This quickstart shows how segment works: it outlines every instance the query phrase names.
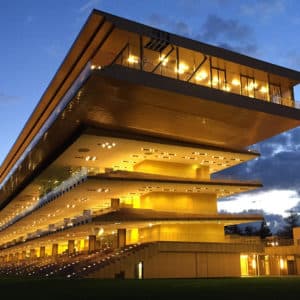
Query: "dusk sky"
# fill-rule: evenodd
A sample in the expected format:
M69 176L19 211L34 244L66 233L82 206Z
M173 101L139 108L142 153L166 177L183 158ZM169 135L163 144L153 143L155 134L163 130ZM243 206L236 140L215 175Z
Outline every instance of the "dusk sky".
M95 8L187 37L233 50L250 56L300 71L300 2L296 0L178 0L134 0L25 0L0 0L0 34L1 38L0 57L0 163L4 159L61 63L92 9ZM258 192L236 196L219 203L219 208L234 212L250 209L261 209L267 214L285 214L287 210L300 205L300 128L297 128L254 146L262 155L259 159L227 171L226 174L247 179L260 179L264 184L264 188ZM300 101L300 90L295 89L295 99Z

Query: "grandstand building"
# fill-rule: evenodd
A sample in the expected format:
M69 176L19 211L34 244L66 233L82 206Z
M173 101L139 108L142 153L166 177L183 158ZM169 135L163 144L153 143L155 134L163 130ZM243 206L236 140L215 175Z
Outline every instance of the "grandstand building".
M300 271L300 262L294 252L288 254L268 253L259 239L246 239L225 235L224 226L264 220L261 215L228 214L218 213L217 202L219 198L254 190L262 186L261 182L236 179L212 179L212 174L259 157L258 153L247 149L251 145L300 125L300 113L294 101L293 87L300 82L300 73L223 49L178 36L99 11L94 9L3 163L0 170L0 273L5 274L76 277L81 276L116 278L193 277L242 276L280 274L294 274Z

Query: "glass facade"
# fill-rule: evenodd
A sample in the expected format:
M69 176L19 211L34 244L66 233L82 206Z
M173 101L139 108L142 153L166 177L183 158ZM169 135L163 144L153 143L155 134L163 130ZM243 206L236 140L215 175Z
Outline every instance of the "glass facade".
M295 106L293 95L292 87L288 79L256 69L202 53L173 45L166 40L152 37L140 36L134 33L124 32L117 30L111 34L106 43L96 55L93 64L101 66L116 64L171 78L180 80L194 84L216 89L257 99L293 107Z

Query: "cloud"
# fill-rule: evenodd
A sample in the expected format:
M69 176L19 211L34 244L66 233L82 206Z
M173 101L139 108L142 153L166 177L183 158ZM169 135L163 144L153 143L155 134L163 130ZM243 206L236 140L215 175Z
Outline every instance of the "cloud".
M227 49L245 53L248 54L252 54L256 53L257 49L256 43L254 41L253 33L252 28L239 22L238 20L234 19L224 19L219 16L213 14L209 14L206 19L202 26L201 33L197 37L197 39L207 42L213 43L219 46Z
M161 15L157 13L154 13L149 16L148 23L152 26L162 28L167 31L175 33L179 35L196 39L201 41L215 44L218 46L234 51L241 52L247 54L253 54L257 52L257 47L254 41L252 29L248 26L242 24L237 20L230 19L226 20L216 15L209 15L204 23L198 31L197 29L197 34L194 34L193 30L186 22ZM198 34L199 30L203 34Z
M285 53L285 55L284 64L288 67L292 68L293 69L299 69L300 67L300 57L299 50L297 49L292 49Z
M88 12L88 13L93 9L100 5L101 1L99 0L87 0L85 4L80 7L79 6L79 11L80 13L84 13Z
M8 95L4 93L0 92L0 104L5 104L19 101L21 99L18 96Z
M300 169L300 127L276 136L264 142L254 145L255 148L261 153L261 157L256 159L229 169L227 169L221 172L214 174L214 178L229 176L233 178L246 179L250 180L253 179L259 179L264 185L265 189L291 189L296 191L300 191L299 171Z
M242 14L253 16L259 16L264 19L267 19L279 14L283 13L286 9L285 4L286 6L286 1L284 0L257 0L253 2L248 2L241 4L240 9Z
M157 13L152 13L148 19L148 22L151 26L159 28L163 28L167 31L169 31L182 36L189 37L191 36L191 30L189 26L184 22L179 20L175 20L171 18L164 16L161 15Z
M266 214L271 214L287 216L289 214L288 211L298 205L300 200L300 197L298 192L294 190L274 189L269 190L252 192L253 193L244 193L235 195L218 201L218 209L227 211L233 213L244 213L249 210L256 211L262 211Z

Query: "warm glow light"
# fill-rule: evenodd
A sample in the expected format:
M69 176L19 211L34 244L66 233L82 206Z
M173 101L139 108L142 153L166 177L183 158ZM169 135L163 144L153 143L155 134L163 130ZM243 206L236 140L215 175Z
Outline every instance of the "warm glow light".
M256 261L254 257L252 260L252 264L251 262L252 266L253 267L251 268L256 269Z
M219 83L218 77L213 77L212 82L213 87L214 86L218 84L218 81Z
M168 58L164 56L161 56L159 59L162 63L163 66L166 66L168 62Z
M280 260L280 269L284 269L284 261L281 257Z
M179 74L183 74L184 72L188 70L188 66L184 63L180 63L178 68L179 69L175 68L175 71L179 73Z
M261 93L267 93L268 89L267 91L267 87L263 86L262 86L260 90Z
M223 90L228 92L231 91L231 87L228 85L226 86L225 87L224 85Z
M233 79L232 81L232 85L237 86L241 85L240 84L240 80L236 79Z
M255 83L251 82L248 86L245 87L245 89L250 91L257 88L257 83Z
M139 58L136 56L130 55L127 60L128 62L128 63L132 64L137 63L139 62Z
M104 233L104 229L102 228L100 228L98 232L98 236L100 236Z
M206 71L202 71L195 77L196 81L200 81L205 79L209 76L208 75Z

